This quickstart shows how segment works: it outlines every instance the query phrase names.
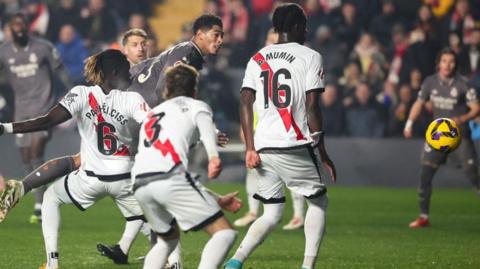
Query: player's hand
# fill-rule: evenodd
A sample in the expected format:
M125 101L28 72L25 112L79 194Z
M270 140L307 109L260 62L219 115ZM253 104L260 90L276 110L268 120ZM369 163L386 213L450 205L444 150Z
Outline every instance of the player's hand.
M452 119L457 125L461 125L466 122L464 120L463 121L461 117L452 117Z
M335 183L337 178L335 165L334 164L332 160L327 155L322 157L322 162L324 166L327 170L331 178L332 182L334 182Z
M235 213L239 211L242 207L243 205L242 200L236 197L239 193L238 191L230 193L219 197L217 202L221 208L229 212Z
M226 144L228 144L229 140L228 136L226 134L222 132L217 130L217 145L221 147L225 147Z
M208 178L211 179L218 177L222 169L220 157L214 157L210 159L208 166Z
M404 137L408 139L412 137L413 135L412 129L409 129L405 128L403 132L404 136Z
M247 150L245 159L246 165L247 168L252 169L257 167L261 164L261 160L259 154L254 150Z

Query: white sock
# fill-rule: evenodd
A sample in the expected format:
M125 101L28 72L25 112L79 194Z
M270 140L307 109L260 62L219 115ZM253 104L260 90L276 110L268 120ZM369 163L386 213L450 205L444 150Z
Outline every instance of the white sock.
M171 265L178 264L180 267L178 268L181 268L181 246L180 242L177 240L178 243L177 244L173 251L172 251L168 257L168 263Z
M304 227L305 239L305 249L304 256L303 267L310 269L314 269L320 246L324 233L325 229L326 217L326 211L328 204L328 199L326 195L314 199L308 200L308 209L306 214Z
M207 243L204 248L202 254L200 263L197 269L218 269L223 262L226 256L233 245L237 236L237 231L230 229L227 229L216 232Z
M247 197L248 197L247 202L248 200L249 213L254 213L252 214L258 215L258 211L260 206L260 201L256 200L258 199L253 198L253 195L257 192L258 188L257 178L255 178L253 173L249 168L247 171L246 183Z
M264 204L264 210L263 215L253 222L248 231L242 242L236 252L233 258L239 260L243 262L251 253L257 246L261 244L266 237L273 229L276 225L281 219L284 207L284 203L280 204Z
M178 239L166 241L165 242L162 238L158 237L157 242L150 250L145 258L144 265L143 269L159 269L164 267L167 261L167 258L172 251L178 243Z
M305 199L303 196L292 191L291 192L290 190L293 204L293 211L294 209L293 216L296 218L304 219L304 211Z
M58 267L58 241L60 222L60 206L62 203L58 198L54 191L52 187L47 190L45 194L45 198L41 208L43 217L42 224L42 228L44 239L46 251L47 259L47 269L53 269Z
M133 220L131 221L126 221L124 232L118 244L119 244L120 248L124 254L128 254L129 250L131 246L142 226L144 222L143 220Z

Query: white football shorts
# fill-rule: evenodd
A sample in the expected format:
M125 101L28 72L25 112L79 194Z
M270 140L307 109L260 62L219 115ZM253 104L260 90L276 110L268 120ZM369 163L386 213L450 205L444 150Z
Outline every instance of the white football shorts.
M177 222L180 228L184 231L196 231L201 229L224 215L215 198L201 188L200 184L185 173L180 174L172 174L169 178L161 175L158 180L150 178L143 178L151 182L135 190L135 197L139 202L142 208L146 218L151 226L153 231L160 235L165 235L170 233L173 223ZM141 180L137 178L136 181Z
M107 196L112 197L123 215L128 220L143 219L143 212L139 204L131 192L131 180L127 179L111 182L100 181L97 177L88 176L83 170L76 170L67 175L60 180L58 180L49 188L54 188L55 193L63 202L68 203L72 202L78 208L83 211L90 207L97 201Z
M267 149L260 151L261 165L253 170L253 175L257 178L258 188L257 192L253 197L265 203L281 203L285 202L284 185L295 193L302 195L307 198L313 198L321 196L326 193L326 186L321 180L319 164L320 162L318 155L313 148L308 146L291 149Z

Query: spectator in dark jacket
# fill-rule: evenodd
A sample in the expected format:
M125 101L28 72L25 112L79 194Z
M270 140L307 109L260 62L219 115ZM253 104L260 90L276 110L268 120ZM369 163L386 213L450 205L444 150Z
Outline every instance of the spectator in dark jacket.
M332 84L328 84L325 88L325 92L321 96L321 107L323 118L323 127L328 136L339 136L343 135L344 129L344 108L341 103L339 98L339 94L336 86Z
M62 61L67 69L74 84L81 84L83 81L83 61L88 57L89 53L82 40L76 32L75 28L71 24L67 24L61 27L59 35L59 42L56 43L56 46L60 54Z
M361 83L356 87L355 94L355 100L353 104L346 109L345 124L346 134L351 137L357 137L374 138L383 137L384 134L385 124L381 116L378 105L372 97L371 99L371 93L369 85L366 83Z

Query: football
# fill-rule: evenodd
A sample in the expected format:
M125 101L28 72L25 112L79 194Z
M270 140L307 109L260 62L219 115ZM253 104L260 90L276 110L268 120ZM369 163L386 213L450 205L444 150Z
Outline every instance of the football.
M446 153L454 151L458 147L461 142L461 135L460 130L457 125L454 121L448 118L438 118L431 122L428 127L425 135L427 143L434 149Z

